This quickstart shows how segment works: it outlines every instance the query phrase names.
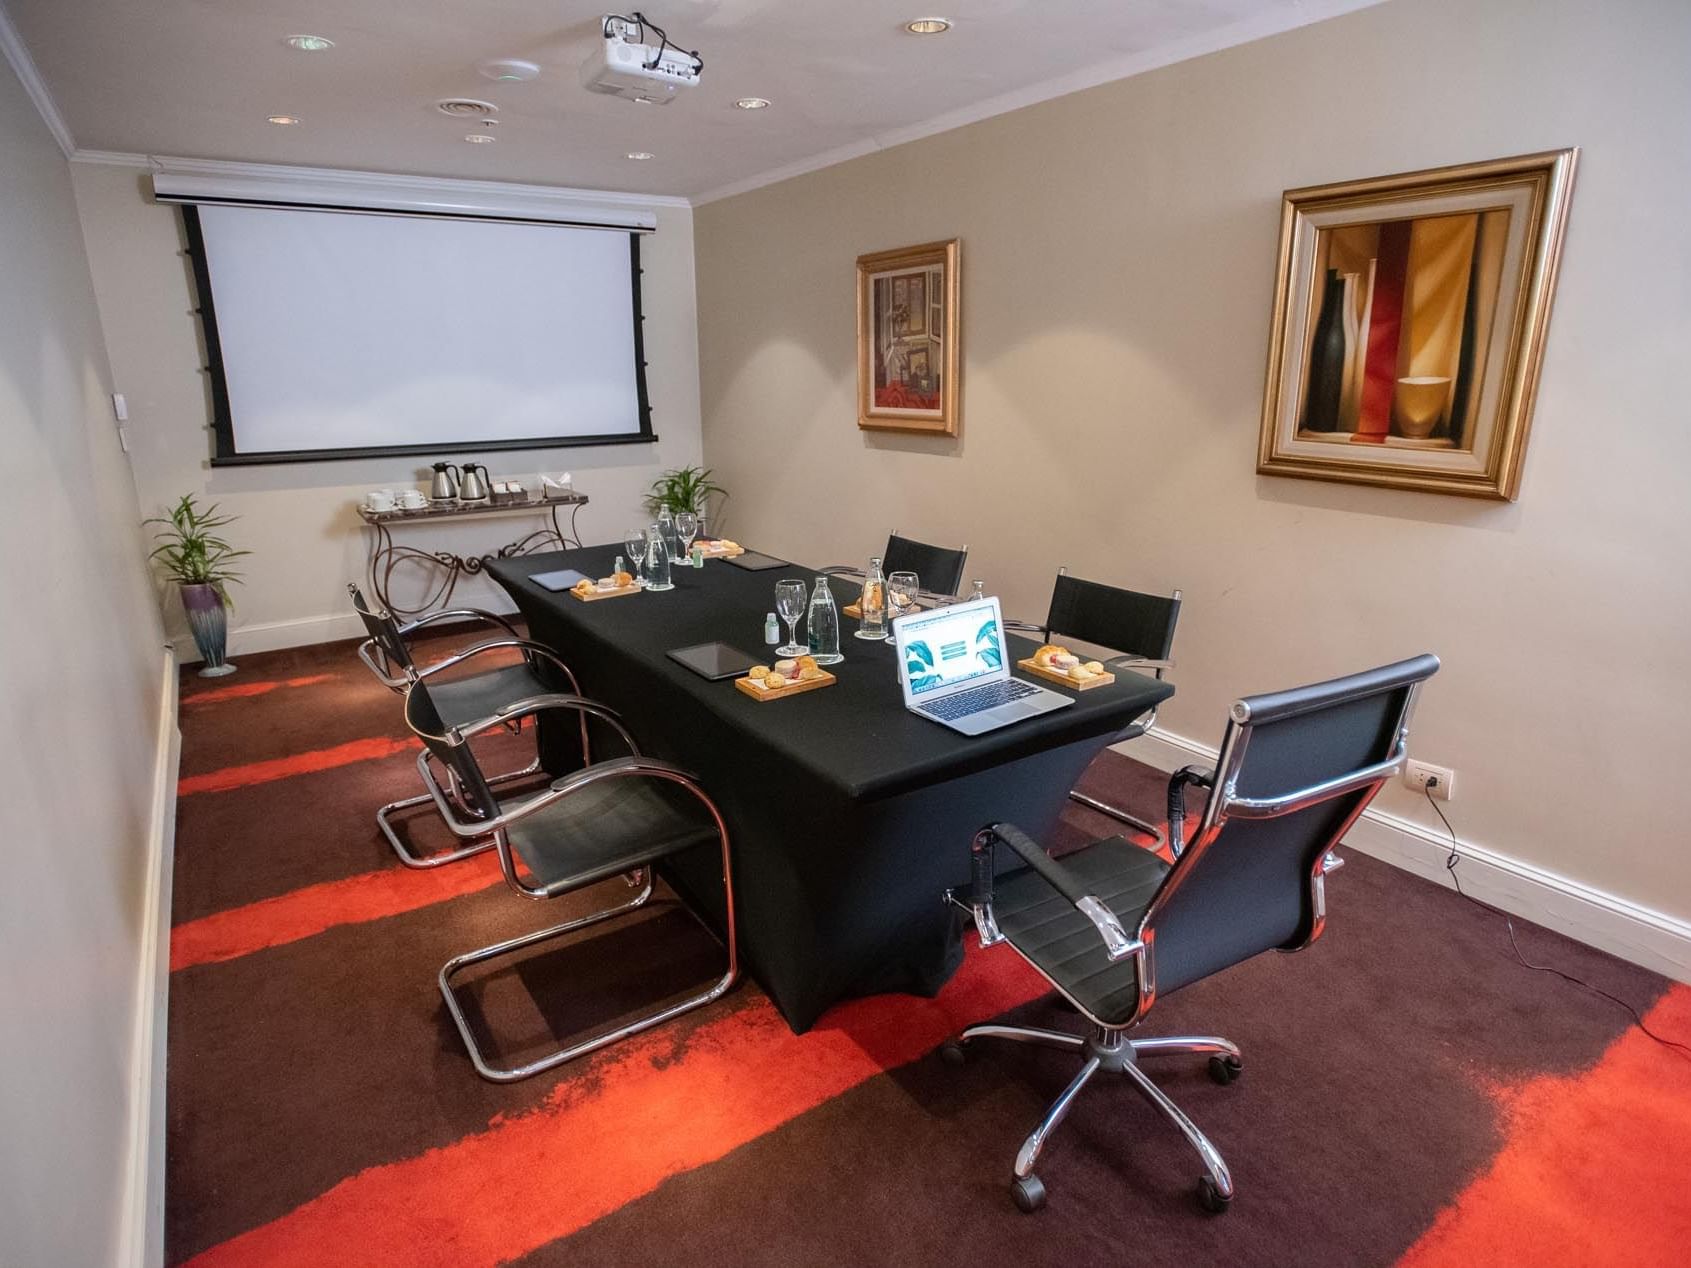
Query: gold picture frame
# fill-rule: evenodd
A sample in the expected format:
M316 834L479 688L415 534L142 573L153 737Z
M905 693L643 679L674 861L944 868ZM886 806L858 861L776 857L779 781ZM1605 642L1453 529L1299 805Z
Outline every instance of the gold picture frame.
M960 423L959 240L952 239L857 257L858 424L859 428L956 436Z
M1347 482L1513 501L1517 497L1579 151L1570 149L1288 191L1283 197L1279 253L1257 469L1262 474Z

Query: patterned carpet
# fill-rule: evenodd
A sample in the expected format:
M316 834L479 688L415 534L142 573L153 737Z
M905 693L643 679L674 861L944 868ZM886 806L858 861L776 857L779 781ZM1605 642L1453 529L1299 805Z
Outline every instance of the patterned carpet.
M1691 1202L1679 1171L1691 1145L1691 1061L1640 1034L1616 1006L1512 960L1501 920L1448 891L1356 854L1329 884L1329 932L1305 954L1262 958L1157 1003L1146 1033L1222 1032L1245 1050L1245 1075L1229 1088L1210 1082L1200 1061L1168 1060L1151 1071L1226 1155L1239 1191L1230 1213L1209 1218L1191 1200L1199 1167L1181 1139L1120 1079L1092 1083L1040 1162L1051 1200L1035 1217L1016 1212L1005 1191L1015 1148L1075 1070L1066 1055L998 1044L954 1070L934 1050L961 1025L1001 1014L1062 1030L1076 1025L1011 951L970 949L960 972L935 1000L886 995L839 1005L805 1036L792 1035L754 981L668 1026L516 1086L476 1078L436 990L435 973L450 955L614 901L622 881L540 906L507 891L489 854L426 873L402 868L376 830L374 808L419 790L414 747L393 697L340 644L242 658L239 678L209 682L184 674L169 1039L168 1259L203 1265L612 1265L1029 1264L1682 1264L1691 1241ZM497 1057L521 1060L569 1029L602 1023L714 977L717 947L668 901L638 919L469 982L474 1022ZM1521 949L1637 1004L1657 1031L1691 1037L1691 990L1519 921ZM1146 767L1106 752L1086 775L1088 789L1157 815L1162 780ZM1108 823L1073 805L1055 846L1109 832ZM416 850L448 846L445 828L421 813L409 822ZM524 737L499 737L489 761L500 770L527 760Z

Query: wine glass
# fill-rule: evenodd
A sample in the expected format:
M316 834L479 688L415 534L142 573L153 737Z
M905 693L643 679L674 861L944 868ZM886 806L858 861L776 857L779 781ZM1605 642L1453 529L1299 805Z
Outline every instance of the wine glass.
M887 642L895 639L889 628L893 620L913 610L916 605L916 597L919 592L919 580L916 572L900 571L889 574L886 583L888 631Z
M776 654L785 657L793 657L806 653L807 648L796 641L796 624L805 611L807 598L807 586L803 580L782 580L775 585L776 611L788 627L788 636L786 644L776 648Z
M677 533L682 545L682 562L691 564L691 545L698 534L698 515L690 511L684 511L677 514L675 520Z
M628 554L629 571L634 575L636 585L644 586L645 561L647 552L647 533L644 527L634 526L626 529L624 541Z

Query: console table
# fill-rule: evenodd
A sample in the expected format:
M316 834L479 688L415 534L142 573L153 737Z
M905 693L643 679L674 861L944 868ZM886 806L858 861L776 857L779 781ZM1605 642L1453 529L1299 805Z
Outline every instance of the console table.
M490 561L541 551L581 546L574 521L581 507L590 501L586 494L572 493L566 496L466 502L457 500L431 501L421 508L373 511L361 504L356 510L369 531L368 578L372 594L390 613L401 619L447 605L461 576L479 574ZM409 525L467 518L514 515L544 516L550 522L486 555L464 556L444 551L428 551L394 542L393 530ZM440 577L419 607L405 609L394 604L389 587L395 568L406 563L440 571ZM562 508L569 508L570 527L566 533L559 518Z

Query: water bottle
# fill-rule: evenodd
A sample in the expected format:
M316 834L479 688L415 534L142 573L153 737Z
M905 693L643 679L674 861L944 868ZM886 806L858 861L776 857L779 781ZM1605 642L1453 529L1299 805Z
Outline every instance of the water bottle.
M985 598L984 587L984 580L977 579L972 582L972 591L968 601L972 602L981 600Z
M884 641L886 636L886 590L881 557L871 557L865 577L860 605L860 619L856 637L867 640Z
M647 589L651 591L666 591L674 588L671 578L670 556L662 529L655 528L649 531L647 563Z
M669 560L674 560L680 557L680 544L673 513L668 507L659 510L658 523Z
M806 617L808 651L819 666L840 663L844 658L839 649L840 628L839 613L826 577L819 575L816 579Z

